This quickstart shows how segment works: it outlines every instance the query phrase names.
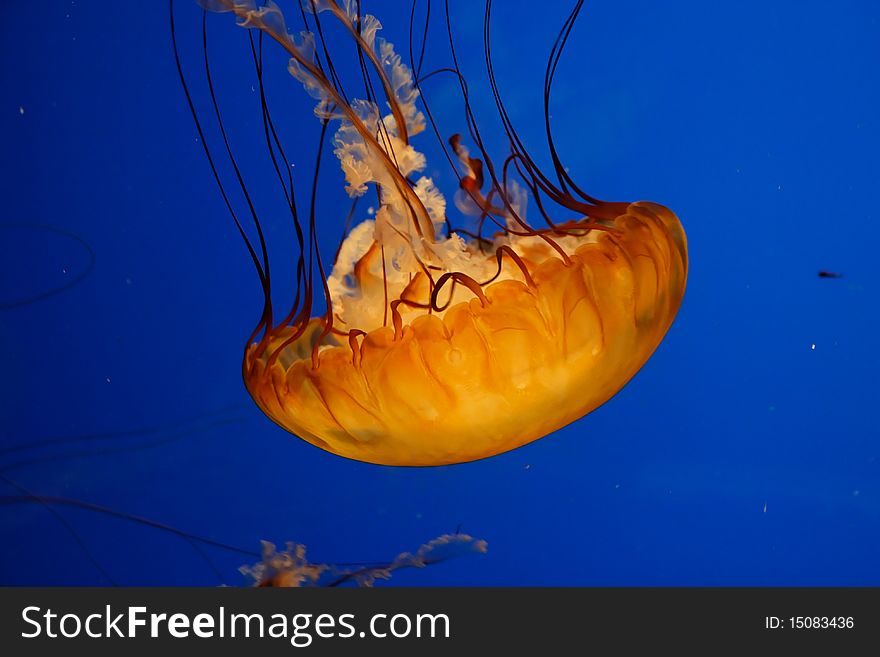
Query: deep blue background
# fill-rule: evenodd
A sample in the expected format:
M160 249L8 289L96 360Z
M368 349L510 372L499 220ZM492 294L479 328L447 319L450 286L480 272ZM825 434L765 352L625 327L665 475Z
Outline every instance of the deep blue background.
M529 446L482 462L431 469L384 468L340 459L301 442L270 423L251 403L240 381L241 348L259 313L259 284L211 178L176 76L164 3L75 1L5 5L0 23L0 200L0 301L9 302L62 285L89 263L86 249L61 233L9 224L50 225L78 234L95 251L95 268L83 282L48 299L0 311L0 426L4 446L108 432L112 437L0 454L0 473L32 492L84 500L252 549L260 539L303 541L316 561L382 560L456 527L489 541L489 552L398 575L390 584L616 585L880 584L880 515L878 241L880 4L866 0L711 3L595 0L586 4L560 66L552 107L554 130L570 173L602 198L658 201L677 211L687 229L690 248L690 281L681 313L655 356L623 391L593 414ZM519 133L546 164L540 96L544 63L570 3L496 0L492 31L497 76ZM114 581L126 584L216 584L219 580L198 553L179 537L105 515L59 506L58 511ZM281 273L291 230L265 164L246 36L228 16L208 16L218 93L236 148L267 224ZM36 503L0 505L0 584L107 584L60 519ZM318 134L311 101L284 72L285 57L268 48L269 94L305 202ZM452 2L452 22L480 127L500 161L505 146L483 73L480 2ZM348 205L331 155L318 194L322 247L331 256ZM181 50L204 116L208 108L199 66L200 12L194 3L177 0ZM465 129L455 80L437 76L424 87L447 135ZM408 13L394 1L364 3L386 26L384 34L406 54ZM449 64L440 3L436 3L424 70ZM430 156L429 170L451 198L453 178L427 133L417 142ZM208 548L226 583L244 583L235 570L247 558ZM353 47L344 42L336 59L343 73L353 71ZM843 279L819 279L818 270L841 271ZM1 479L2 496L21 492Z

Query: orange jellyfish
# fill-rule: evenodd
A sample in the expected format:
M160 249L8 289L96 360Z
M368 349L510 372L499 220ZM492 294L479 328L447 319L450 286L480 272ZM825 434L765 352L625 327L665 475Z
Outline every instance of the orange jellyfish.
M265 306L244 354L243 375L247 390L265 414L284 429L333 454L377 464L423 466L465 462L495 455L534 441L586 415L616 394L646 362L669 329L683 298L687 272L686 236L676 214L659 204L604 202L582 191L563 167L553 140L548 110L553 74L581 4L569 15L550 55L544 89L546 134L554 171L542 171L514 129L493 73L489 32L491 0L485 6L483 44L489 83L511 150L499 166L489 156L470 105L447 14L451 66L434 72L456 77L464 100L469 140L455 134L446 143L425 98L420 77L410 49L410 66L378 32L381 26L376 17L362 12L359 0L304 0L299 14L306 28L294 36L281 9L271 1L259 5L252 0L199 0L206 10L232 13L249 32L261 97L268 149L283 162L283 152L263 90L263 36L269 37L286 52L289 72L317 101L315 112L324 134L333 126L333 151L344 173L349 197L371 195L379 206L374 215L348 230L327 273L317 246L314 210L302 221L292 199L292 180L286 189L300 250L295 303L280 321L273 315L268 255L257 215L253 214L260 241L248 245L263 286ZM454 205L473 218L476 230L454 230L447 215L447 199L423 171L427 164L415 138L430 126L460 181ZM342 86L321 21L335 21L355 43L363 77L361 99ZM310 316L317 296L322 294L326 311ZM180 76L198 126L198 118L182 71Z

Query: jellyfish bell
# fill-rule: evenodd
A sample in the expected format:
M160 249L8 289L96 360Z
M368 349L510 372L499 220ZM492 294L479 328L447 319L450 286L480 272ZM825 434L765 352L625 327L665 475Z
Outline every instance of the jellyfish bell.
M322 337L322 320L313 320L300 336L290 341L295 329L287 328L270 337L267 345L253 344L246 354L247 387L261 408L282 427L331 452L369 462L398 465L428 465L461 462L491 456L529 443L587 414L612 397L649 358L670 325L679 304L684 280L683 235L674 216L663 207L635 203L611 223L621 234L602 233L598 240L572 238L567 263L533 244L513 242L512 248L524 266L518 281L513 270L486 286L459 286L444 310L430 309L427 289L408 298L417 303L415 312L401 313L394 326L372 325L350 345L332 334ZM382 292L382 285L354 267L358 301ZM357 327L376 310L352 302L343 318ZM474 254L473 268L495 264ZM319 339L321 347L315 364L310 353ZM462 299L470 291L476 298Z
M446 197L423 172L427 163L412 141L429 126L440 135L418 80L390 43L378 37L379 20L361 12L360 2L305 0L303 18L319 27L321 18L338 21L349 32L365 62L365 100L349 100L335 74L323 36L318 50L313 30L291 35L280 7L270 2L259 6L252 0L199 0L207 10L234 13L239 24L276 40L289 56L289 71L318 102L315 112L324 129L334 122L333 150L344 172L348 195L358 197L374 187L380 205L373 218L356 225L343 240L328 276L315 246L313 213L305 240L295 210L294 217L303 251L298 264L297 302L283 321L273 321L267 264L252 252L264 286L267 307L244 355L243 370L247 390L266 415L288 431L331 453L377 464L423 466L465 462L495 455L536 440L591 412L616 394L646 362L669 329L683 298L688 270L685 231L673 212L656 203L610 203L588 196L571 180L559 160L548 125L548 140L555 168L552 177L539 169L511 126L492 72L488 39L489 3L485 14L488 76L511 150L501 167L492 163L474 120L451 38L452 72L461 84L475 156L461 137L455 134L444 149L460 180L454 204L478 223L477 233L450 229ZM313 296L322 292L327 305L324 314L310 317ZM539 224L526 220L528 202L536 207Z

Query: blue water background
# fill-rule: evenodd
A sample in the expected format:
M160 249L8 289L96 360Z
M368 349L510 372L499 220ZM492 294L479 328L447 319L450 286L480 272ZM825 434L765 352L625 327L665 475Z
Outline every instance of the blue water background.
M253 406L240 381L241 350L261 308L258 280L215 186L176 77L165 3L79 1L5 4L0 22L0 200L0 299L16 307L0 309L0 489L0 584L241 584L242 555L204 548L219 574L181 537L78 507L56 506L64 522L40 504L12 500L25 491L82 500L165 523L192 533L256 550L261 539L302 542L317 562L384 560L456 528L488 541L488 552L397 575L389 585L880 585L880 450L878 188L880 177L880 4L865 0L710 3L596 0L586 3L558 69L551 121L565 165L584 188L606 199L659 201L679 213L691 248L688 289L681 312L654 357L617 396L584 419L524 448L473 464L421 469L378 467L331 456L278 429ZM238 157L265 222L279 278L289 274L291 227L264 154L257 92L245 32L228 16L210 16L209 39L219 100ZM571 3L497 0L492 17L494 64L503 97L521 137L542 165L549 166L543 130L541 89L546 58ZM275 117L305 205L318 137L311 101L285 72L285 57L266 43L267 86ZM498 162L507 149L484 73L481 2L451 2L452 27L479 127ZM176 1L181 53L215 153L221 154L200 65L200 11L193 2ZM317 204L324 257L331 258L349 205L335 160L327 149ZM445 136L466 130L458 84L442 74L424 84ZM389 0L365 3L407 60L408 8ZM450 64L441 4L435 2L423 71ZM430 156L427 169L451 200L456 181L429 132L413 142ZM62 286L90 266L89 250L73 237L44 226L74 233L94 252L94 266L82 282L39 301L16 306L16 301ZM330 29L342 75L355 73L354 48ZM9 446L104 433L113 436L9 452ZM819 278L819 270L838 272L843 278ZM235 192L228 163L220 169Z

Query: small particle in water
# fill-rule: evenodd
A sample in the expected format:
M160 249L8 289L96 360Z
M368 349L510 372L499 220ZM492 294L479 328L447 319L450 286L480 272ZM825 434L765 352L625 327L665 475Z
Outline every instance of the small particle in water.
M833 279L842 278L842 274L836 272L824 270L820 270L818 273L818 277L822 278L826 278Z
M852 493L855 497L859 496L860 492L858 489L854 489Z
M777 190L780 191L782 190L782 185L778 185Z
M618 483L619 484L615 484L614 488L616 489L620 489L621 485Z
M132 283L132 279L128 277L126 277L125 280L126 285L131 285Z
M531 466L530 464L526 464L524 467L525 470L530 470Z
M63 274L67 274L68 273L68 269L65 267L61 270Z
M765 502L763 506L763 513L767 513L767 503Z
M112 383L111 382L111 378L109 376L105 379L108 384Z
M23 106L19 106L19 114L24 116L25 110Z

